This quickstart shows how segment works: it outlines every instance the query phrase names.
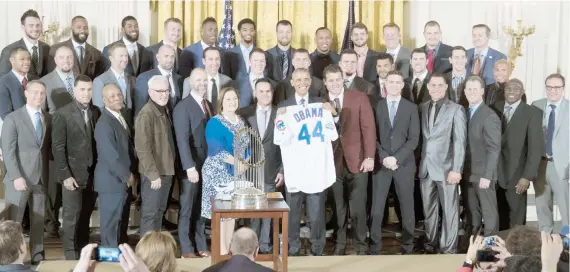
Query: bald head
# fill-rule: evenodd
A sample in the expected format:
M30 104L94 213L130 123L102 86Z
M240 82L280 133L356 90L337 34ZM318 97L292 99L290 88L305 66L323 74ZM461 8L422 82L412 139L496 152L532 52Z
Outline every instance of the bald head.
M205 94L207 90L208 81L207 74L205 70L201 68L195 68L191 73L189 78L192 91L197 93L198 94L203 97Z
M74 54L72 50L68 47L66 46L61 46L56 50L55 54L54 59L56 66L56 68L65 73L68 73L72 71L74 63Z
M175 57L176 51L172 46L168 45L165 44L160 47L158 52L156 56L158 63L159 66L163 69L169 71L173 68L175 61Z
M105 85L102 91L103 98L103 102L106 108L107 108L116 112L120 112L120 111L123 107L123 96L121 91L119 87L115 84L107 84L109 85Z
M230 250L233 255L242 255L247 256L251 258L257 254L258 248L258 239L256 233L250 228L243 227L234 232L230 245Z

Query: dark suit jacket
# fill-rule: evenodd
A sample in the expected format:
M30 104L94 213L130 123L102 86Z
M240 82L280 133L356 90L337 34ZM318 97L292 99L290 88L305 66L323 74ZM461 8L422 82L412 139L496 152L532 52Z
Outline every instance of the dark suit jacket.
M469 103L466 97L464 92L466 80L464 77L464 81L457 86L457 90L454 91L452 86L452 82L453 78L452 72L449 72L444 75L445 80L448 85L447 94L447 98L452 101L465 107L468 107ZM468 76L468 74L465 75Z
M139 112L149 100L148 89L148 82L153 76L158 75L162 75L158 68L154 68L139 75L136 79L134 95L134 117L136 117ZM182 96L183 87L183 78L179 75L172 71L172 79L175 89L175 96L174 101L169 101L169 105L176 105L180 100ZM171 112L173 111L173 107L168 107ZM172 100L172 96L170 99Z
M404 81L409 87L408 89L402 89L402 97L408 100L413 102L419 106L420 104L431 100L427 86L431 73L428 72L422 83L423 83L421 89L417 90L416 86L413 83L413 74Z
M228 76L234 80L238 80L238 77L248 74L248 68L243 58L243 53L242 55L240 44L237 44L235 47L227 51L225 51L222 57L222 63L221 70L222 68L222 73Z
M295 88L291 84L291 76L289 76L284 80L280 81L275 89L273 97L273 104L276 105L290 97L295 95ZM323 81L313 76L312 79L311 84L309 88L309 95L316 97L324 97L326 94L326 88L324 85Z
M178 103L174 110L173 117L175 132L177 146L183 170L187 170L195 166L199 172L207 156L207 143L205 137L205 131L207 120L205 115L201 107L191 95L189 95ZM211 109L211 104L209 101L208 105Z
M411 51L405 47L401 46L395 59L395 69L401 72L404 78L405 79L409 77L411 68L410 65ZM387 51L383 51L386 52L387 54Z
M141 72L141 65L143 57L143 55L145 47L139 43L137 41L137 48L138 60L139 64L136 71L134 70L133 65L133 64L130 57L129 56L129 61L126 68L125 67L125 72L135 77L137 77ZM111 66L111 64L109 58L109 52L108 52L110 45L108 45L103 48L102 54L104 62L104 71L107 71ZM121 39L113 43L124 43L123 39Z
M483 103L481 103L473 114L469 120L469 108L466 109L468 121L467 128L467 139L466 156L464 165L463 176L471 182L478 182L481 178L485 178L489 180L497 180L497 166L499 162L499 157L501 150L501 120L493 110Z
M507 125L503 121L504 130L501 143L502 147L498 167L498 175L499 185L504 188L510 187L514 187L520 178L524 178L533 181L537 177L538 169L543 154L545 154L545 144L544 135L542 127L542 111L536 107L520 102L513 114L510 121ZM503 116L504 110L505 102L497 102L494 106L494 110L499 116Z
M449 59L451 56L452 47L448 45L444 44L440 42L439 48L436 56L434 56L434 66L433 72L439 72L444 74L451 71L452 68ZM425 51L427 57L428 51L426 48L426 45L425 45L420 48ZM409 76L412 77L412 75Z
M381 95L381 88L380 83L378 78L374 83L374 85L373 94L369 95L373 109L377 102L383 99ZM404 86L402 90L401 89L401 94L402 96L406 95L410 92L410 88L409 84L405 81L404 82Z
M179 73L183 78L187 78L190 74L193 69L198 68L205 68L203 61L203 51L201 40L189 46L182 49L180 57ZM222 48L218 47L220 51L221 57L221 61L223 58L223 53L224 53ZM220 72L221 72L223 65L220 65Z
M297 102L295 97L293 94L293 96L285 100L278 104L278 108L286 107L290 106L297 105ZM309 103L324 103L326 102L325 98L321 97L314 97L309 95L308 102Z
M340 60L340 55L335 52L330 51L325 55L321 55L315 50L310 54L311 62L311 66L310 68L312 76L316 77L322 80L324 75L323 76L323 71L326 67L325 63L332 64L337 64ZM318 65L318 61L319 63L323 57L329 60L323 60L326 62L322 65Z
M26 99L24 94L24 90L21 83L14 73L11 71L4 75L0 77L0 119L4 120L9 113L15 110L20 108L26 104ZM32 74L27 74L28 82L39 78Z
M0 266L0 272L33 272L35 271L26 266L22 264L7 264L9 265L4 265Z
M89 107L92 114L89 127L86 126L84 121L83 112L78 108L77 103L71 103L56 111L53 116L52 145L52 151L57 169L57 181L60 182L70 177L74 178L80 187L84 188L92 179L92 171L90 171L91 166L95 165L96 155L96 148L94 134L96 123L100 116L100 111L98 107L92 105Z
M249 75L247 74L241 74L238 78L237 82L239 87L238 91L239 93L239 100L240 108L248 106L254 103L255 103L254 95L254 90L255 90L254 86L252 86L250 82ZM275 90L276 87L278 83L269 78L265 77L265 78L269 80L274 90Z
M390 125L388 100L384 99L377 103L375 113L376 120L377 146L380 163L387 157L391 156L395 157L399 166L404 167L416 167L415 162L414 151L418 145L420 137L420 126L418 110L417 106L413 103L401 97L398 105L394 119L394 126ZM408 170L413 172L415 170Z
M277 109L273 106L269 117L268 124L264 135L260 135L264 150L265 160L264 169L265 183L274 183L276 177L279 172L283 173L283 171L280 148L279 146L273 143L273 138L274 132L271 126L274 124ZM257 120L257 105L252 105L244 108L238 109L237 114L243 118L248 126L258 133L259 133L259 126Z
M104 107L95 128L95 136L98 158L94 174L94 187L96 192L103 193L123 193L127 187L127 182L131 173L136 173L136 158L132 136L132 128L125 129L116 117Z
M504 90L505 84L500 84L496 82L491 84L486 85L484 97L486 105L491 106L498 102L504 102L505 100ZM525 104L527 102L526 95L524 93L521 99Z
M272 48L266 51L267 66L266 68L268 77L278 82L283 80L283 59L281 55L280 50L277 45ZM288 51L287 51L289 63L288 61L288 68L286 77L290 77L292 73L293 69L292 62L292 51L295 49L290 47Z
M160 48L163 44L163 41L160 41L159 43L146 47L143 52L139 66L140 66L140 74L150 70L158 68L158 62L156 56ZM176 48L177 54L177 60L173 67L173 72L178 73L180 63L180 59L182 51L179 47Z
M48 66L50 47L49 45L41 41L38 41L38 55L39 59L38 62L38 66L35 70L30 63L30 68L29 73L33 74L39 78L44 76L52 70L48 70ZM23 38L5 47L2 51L0 55L0 76L1 76L11 71L12 67L9 60L12 49L17 48L22 48L28 50L24 41ZM50 59L53 61L53 58Z
M244 271L251 272L270 272L275 270L263 266L252 261L248 257L241 255L232 255L231 259L220 262L203 270L203 272L246 272Z
M376 136L376 127L374 123L374 115L367 95L358 91L345 91L339 118L339 138L333 142L333 151L336 171L338 176L342 173L344 166L344 161L351 173L360 173L360 166L365 158L374 158L376 152L375 148ZM327 94L327 101L329 99Z
M348 89L351 90L357 90L365 93L369 95L374 95L375 90L374 85L374 84L360 77L356 76L355 76L351 84Z
M378 53L370 48L368 48L366 59L364 65L363 76L361 77L370 83L371 83L372 85L377 78L376 66L376 62Z
M74 63L73 70L75 74L81 74L89 76L92 80L94 79L105 71L104 59L100 51L91 45L85 42L84 58L81 65L79 65L79 61L76 56L77 56L76 51L70 38L69 40L56 44L52 46L49 52L48 68L48 72L53 71L56 67L54 59L55 53L58 48L62 46L66 46L71 49L74 55L75 62Z

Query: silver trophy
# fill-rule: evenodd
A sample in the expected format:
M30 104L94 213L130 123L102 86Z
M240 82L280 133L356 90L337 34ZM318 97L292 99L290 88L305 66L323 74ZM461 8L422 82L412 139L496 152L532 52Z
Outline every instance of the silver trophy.
M265 158L263 146L261 139L255 130L248 128L243 128L236 131L234 135L234 190L232 196L232 208L241 209L257 209L267 207L268 203L267 196L264 190L264 170Z

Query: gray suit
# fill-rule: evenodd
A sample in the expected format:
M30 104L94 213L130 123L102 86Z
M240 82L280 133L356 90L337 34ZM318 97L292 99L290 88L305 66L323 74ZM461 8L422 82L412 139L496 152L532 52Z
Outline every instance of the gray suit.
M110 84L114 84L120 87L118 80L113 71L110 69L105 72L93 80L93 92L92 101L93 105L100 107L101 109L104 107L102 93L103 87ZM127 114L126 118L132 123L133 117L134 94L136 78L133 76L124 72L126 87L126 94L123 94L124 103L127 110Z
M357 76L356 75L348 88L350 90L357 90L373 96L375 92L374 84L360 77Z
M429 125L431 102L427 102L422 105L422 128L423 140L422 153L419 171L420 184L422 195L422 200L424 207L426 236L428 240L427 246L436 249L439 243L439 250L444 253L455 253L457 249L459 207L458 188L456 184L447 184L447 177L450 171L462 173L465 155L466 135L466 118L464 108L444 98L438 111L437 106L433 107L435 111L435 119L431 128ZM443 211L442 220L442 229L440 234L439 228L440 214L440 204Z
M476 232L480 227L483 219L484 221L484 235L496 235L499 230L498 212L496 192L496 186L498 177L497 172L497 168L499 157L501 150L501 121L495 112L482 102L473 113L468 123L467 145L465 163L463 174L462 194L466 200L464 205L468 205L467 214L473 225L472 231ZM484 189L479 188L479 184L481 177L490 180L491 182L488 188ZM467 115L469 116L469 107Z
M33 262L40 261L45 258L43 243L44 217L45 211L44 207L45 199L43 183L48 182L48 163L50 151L51 115L43 110L42 135L39 145L36 139L36 132L32 121L25 106L8 115L4 121L1 141L6 171L4 182L6 186L6 202L11 205L11 219L21 223L27 203L30 208L30 221L31 228L30 235L31 257ZM14 182L18 178L25 178L27 191L15 191Z
M411 70L410 63L411 51L405 47L401 46L397 56L395 58L395 69L399 71L403 76L404 80L410 76L410 68Z
M62 80L56 70L54 70L48 74L40 79L46 86L46 102L43 108L48 111L51 115L58 109L74 101L73 95L69 93L66 87L66 83L62 81ZM73 73L73 79L78 75Z
M550 233L554 231L553 228L553 196L559 208L562 219L562 225L569 225L569 182L568 177L570 169L569 168L569 120L570 110L569 101L563 98L558 108L555 109L556 116L555 123L555 127L552 142L552 160L543 159L539 167L538 177L534 183L536 198L537 211L540 230ZM543 125L544 131L546 131L549 116L546 115L547 104L547 99L536 100L532 105L544 111Z

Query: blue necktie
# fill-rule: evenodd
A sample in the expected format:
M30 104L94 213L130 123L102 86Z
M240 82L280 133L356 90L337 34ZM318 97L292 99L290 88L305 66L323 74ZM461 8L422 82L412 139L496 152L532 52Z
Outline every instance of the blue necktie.
M43 127L41 119L41 115L40 112L36 112L35 115L35 119L36 127L35 125L36 138L38 145L41 145L42 135L43 131Z
M304 105L305 104L305 100L303 97L301 100L300 98L299 105Z
M474 108L470 107L469 110L469 121L472 117L474 112Z
M393 127L394 120L396 112L396 101L392 101L389 103L391 103L389 111L389 116L391 127Z
M123 97L126 101L126 89L127 89L125 80L123 76L119 76L118 78L118 82L121 89L122 95L123 93Z
M546 134L546 153L548 156L552 156L552 143L555 126L555 113L556 105L550 104L552 105L548 105L551 107L551 113L550 111L548 122Z

